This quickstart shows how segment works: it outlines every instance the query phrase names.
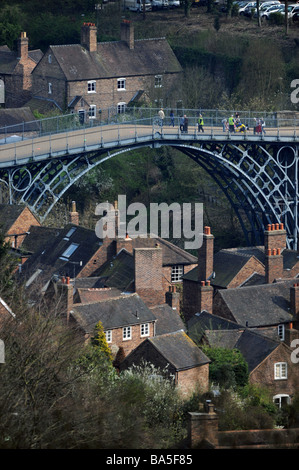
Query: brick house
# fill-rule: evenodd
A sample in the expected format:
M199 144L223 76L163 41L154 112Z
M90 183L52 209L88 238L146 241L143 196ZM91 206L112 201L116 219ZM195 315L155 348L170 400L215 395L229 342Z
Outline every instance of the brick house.
M183 71L168 43L165 38L157 39L135 40L133 23L124 19L121 25L121 41L97 43L97 27L91 23L84 23L81 29L81 44L70 45L50 46L32 73L33 82L32 91L34 97L55 102L57 107L64 112L70 112L79 113L83 120L96 119L104 116L101 112L113 106L117 113L122 113L130 102L137 96L147 93L151 94L151 100L161 96L161 90L165 97L175 85L176 77Z
M298 365L292 362L291 355L293 350L286 343L277 341L255 331L248 329L243 330L232 329L230 330L206 330L205 335L206 342L209 346L220 347L239 350L243 356L248 365L249 377L249 382L252 384L265 387L271 394L274 402L280 407L285 403L291 403L294 394L298 391L299 379L299 372Z
M209 385L209 366L210 360L182 330L174 333L160 335L155 337L149 338L141 344L133 351L121 362L120 367L121 371L130 367L134 364L138 365L145 361L152 364L157 368L161 370L161 375L167 367L167 375L174 378L174 382L183 397L187 398L191 396L194 391L207 392Z
M36 216L31 212L29 208L23 205L18 205L0 204L0 229L5 236L5 241L10 243L13 248L19 248L27 234L32 226L40 226L40 223Z
M142 342L147 338L155 335L155 326L156 318L150 309L145 305L137 294L122 294L119 296L92 303L84 304L73 304L69 318L70 323L75 323L87 339L94 335L96 325L101 321L105 333L107 342L115 357L121 348L124 356L126 356Z
M0 48L0 79L3 83L5 91L4 99L5 107L21 107L30 99L32 82L32 72L42 57L43 53L39 50L28 50L29 42L26 32L22 32L20 37L17 42L17 51L12 51L6 46Z
M202 246L198 251L198 266L183 276L183 306L185 319L189 320L195 313L204 310L213 312L213 297L208 293L228 289L265 284L282 279L289 279L299 276L299 261L297 257L297 251L286 249L286 232L282 224L269 224L264 233L264 246L234 248L221 250L214 255L214 238L209 227L205 227Z

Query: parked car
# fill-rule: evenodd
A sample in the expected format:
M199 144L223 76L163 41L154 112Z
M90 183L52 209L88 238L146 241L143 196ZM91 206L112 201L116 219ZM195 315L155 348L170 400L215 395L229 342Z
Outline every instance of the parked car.
M130 10L131 11L142 12L143 10L143 0L125 0L125 8ZM149 0L146 0L145 5L145 11L150 11L152 10L152 6Z
M244 15L244 12L246 8L252 8L256 7L256 2L254 1L252 2L246 2L245 5L239 6L239 13L240 15Z
M268 1L261 4L259 10L260 15L261 17L261 13L267 10L267 8L268 8L274 5L281 5L281 2L279 1L274 0L272 1ZM254 17L257 17L257 9L254 14Z
M151 0L152 10L165 9L167 9L169 7L169 3L168 0Z
M176 8L180 7L180 0L168 0L169 8Z
M284 11L285 6L283 5L273 5L269 7L266 10L260 11L260 15L262 19L269 19L270 14L275 12L279 12L279 14L282 10L283 9Z

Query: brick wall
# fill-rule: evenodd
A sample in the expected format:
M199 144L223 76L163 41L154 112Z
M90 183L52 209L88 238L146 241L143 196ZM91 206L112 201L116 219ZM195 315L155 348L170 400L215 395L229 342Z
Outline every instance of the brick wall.
M24 233L29 231L31 225L36 226L40 226L40 224L36 217L32 213L26 206L20 215L13 224L6 235L6 241L10 241L11 244L14 244L15 247L19 247L22 243L26 235L21 235L17 237L9 237L9 234L19 234Z
M117 348L122 348L124 352L124 356L126 356L144 341L149 337L154 336L154 322L149 322L149 336L145 337L141 335L140 324L132 325L132 339L128 340L123 340L123 328L116 328L112 330L112 342L108 343L111 349Z
M283 278L284 276L283 265L283 257L280 253L280 248L276 249L269 249L266 251L265 262L265 279L266 283L271 283L276 279Z
M214 237L210 231L210 227L204 227L203 241L202 245L198 250L198 280L203 281L207 280L213 271L213 267L214 261L213 257L214 247Z
M284 228L283 224L277 224L279 223L275 224L269 224L266 229L264 233L264 239L265 251L267 252L268 249L278 249L282 250L286 248L286 232Z
M261 275L265 275L265 270L264 265L260 262L254 257L251 257L249 260L238 273L228 285L227 288L233 288L238 287L244 283L253 273L257 273Z
M92 276L95 271L105 263L108 259L112 258L115 254L115 242L107 237L103 241L103 243L92 257L86 264L80 272L77 277L79 278Z
M256 384L265 386L268 389L272 396L279 394L293 395L298 389L299 383L299 375L298 364L292 363L291 356L292 349L291 349L283 343L281 343L250 375L249 379L251 384ZM287 379L274 379L274 363L287 362Z
M178 385L180 394L183 398L187 398L191 396L194 391L200 391L200 393L204 393L208 391L209 387L209 364L205 364L203 365L186 370L178 371L176 375L176 384Z

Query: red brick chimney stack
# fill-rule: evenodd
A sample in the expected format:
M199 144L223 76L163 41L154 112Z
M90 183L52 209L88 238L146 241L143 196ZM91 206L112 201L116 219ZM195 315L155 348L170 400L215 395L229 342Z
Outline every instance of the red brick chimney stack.
M153 248L134 248L135 291L149 307L162 304L165 302L165 295L163 290L162 277L162 249L158 245Z
M134 48L134 26L131 22L131 21L124 19L121 24L121 40L126 42L129 48L129 49L133 50Z
M205 280L209 278L213 272L213 263L214 241L214 237L211 233L210 227L204 227L203 240L202 246L198 249L198 280L200 281Z
M280 248L281 252L282 251L286 248L286 231L284 227L283 223L277 223L275 224L268 224L266 229L264 233L264 240L265 252L267 253L268 248L269 249L275 249Z
M81 28L81 45L86 48L89 52L96 52L97 50L97 29L94 23L83 23L82 27Z
M76 209L76 202L74 201L72 201L72 205L71 210L69 213L70 224L71 223L75 225L79 225L79 214Z
M265 279L267 284L272 283L276 279L282 278L283 276L283 257L281 254L281 249L279 248L274 248L272 249L268 248L266 252L265 261Z
M294 315L299 321L299 283L295 283L290 289L290 311L292 315Z
M28 45L29 41L26 35L26 32L21 32L20 38L18 39L17 58L20 60L26 60L28 57Z

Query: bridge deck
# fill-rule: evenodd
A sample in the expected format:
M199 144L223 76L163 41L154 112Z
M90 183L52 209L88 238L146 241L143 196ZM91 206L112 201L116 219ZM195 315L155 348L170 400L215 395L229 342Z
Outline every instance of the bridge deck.
M196 126L190 126L187 133L183 133L176 127L166 126L162 129L148 125L128 124L114 124L70 131L43 136L34 136L11 143L3 143L0 147L0 168L6 168L20 166L32 161L40 161L63 156L96 151L102 149L107 149L125 147L143 143L155 146L159 141L172 144L192 141L196 143L215 141L255 142L259 143L263 142L272 143L276 142L299 143L299 128L290 127L268 128L265 135L254 134L252 130L242 133L238 132L234 133L224 132L221 127L205 127L205 133L199 133Z

